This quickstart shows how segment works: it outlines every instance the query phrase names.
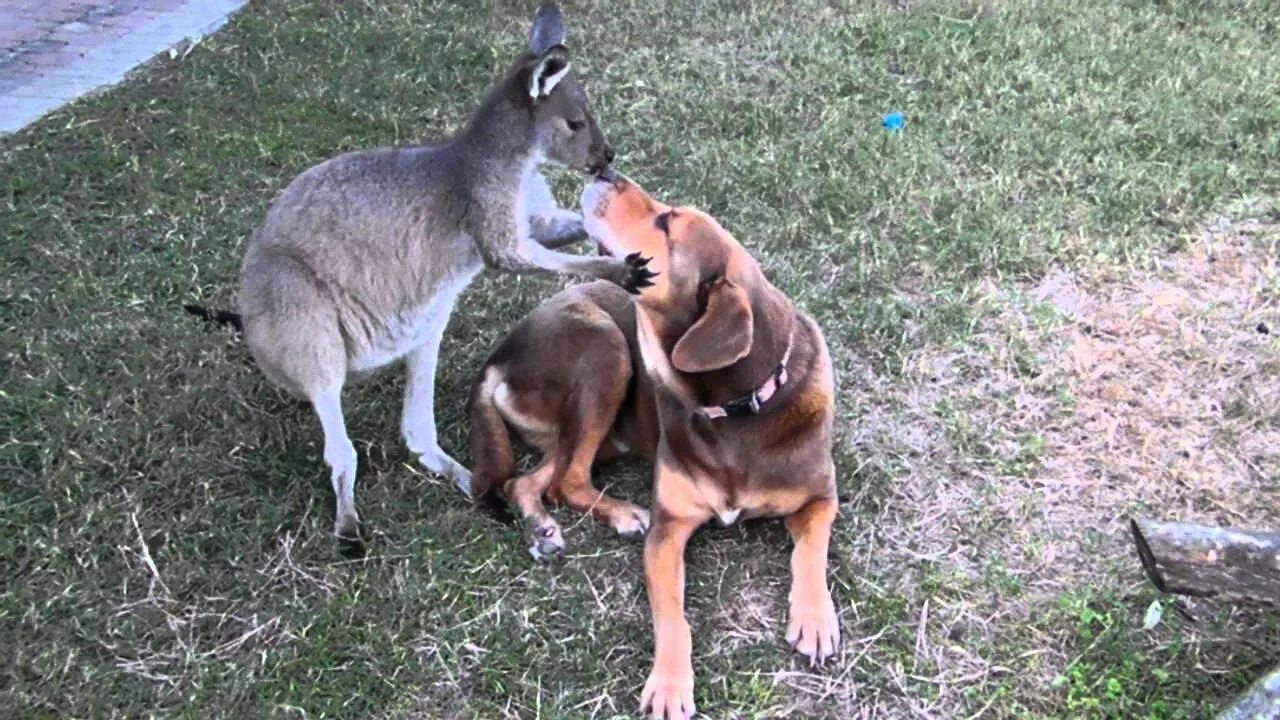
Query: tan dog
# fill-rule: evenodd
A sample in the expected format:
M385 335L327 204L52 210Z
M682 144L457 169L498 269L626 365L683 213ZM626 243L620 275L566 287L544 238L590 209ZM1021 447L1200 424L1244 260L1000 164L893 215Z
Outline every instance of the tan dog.
M656 283L632 303L625 291L601 282L569 288L534 311L487 361L472 394L473 487L480 491L499 486L526 516L534 555L560 550L560 529L540 505L543 492L629 533L649 523L649 516L630 504L604 496L589 485L591 463L631 451L655 462L654 498L644 553L645 577L655 629L655 661L640 702L656 718L687 718L694 714L690 628L683 614L684 548L693 531L713 516L727 526L740 518L783 517L794 540L788 642L817 664L835 652L839 639L838 620L825 578L830 527L838 509L832 456L833 386L831 363L820 328L768 282L754 258L715 220L696 209L663 205L628 180L608 173L587 186L582 197L584 225L610 254L649 256ZM532 473L515 478L506 423L545 455Z

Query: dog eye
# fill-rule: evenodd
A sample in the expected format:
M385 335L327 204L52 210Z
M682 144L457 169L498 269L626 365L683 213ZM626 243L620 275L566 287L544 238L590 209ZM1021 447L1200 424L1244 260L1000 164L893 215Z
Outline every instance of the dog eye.
M654 223L656 228L660 230L665 234L669 234L669 223L671 211L668 211L656 216Z
M567 123L568 127L571 131L576 132L584 128L586 125L585 121L579 120L568 120Z

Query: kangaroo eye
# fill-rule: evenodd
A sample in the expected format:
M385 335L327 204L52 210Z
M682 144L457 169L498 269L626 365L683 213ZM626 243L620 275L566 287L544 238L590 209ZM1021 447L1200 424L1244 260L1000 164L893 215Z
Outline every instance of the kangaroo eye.
M572 131L576 132L584 128L586 125L585 121L579 120L569 120L567 122L568 128Z

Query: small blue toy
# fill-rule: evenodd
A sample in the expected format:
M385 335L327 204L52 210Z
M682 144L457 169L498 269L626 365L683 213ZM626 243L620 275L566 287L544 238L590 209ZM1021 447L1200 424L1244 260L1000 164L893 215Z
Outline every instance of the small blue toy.
M901 130L905 123L904 115L900 112L895 111L882 116L882 125L888 132L895 132Z

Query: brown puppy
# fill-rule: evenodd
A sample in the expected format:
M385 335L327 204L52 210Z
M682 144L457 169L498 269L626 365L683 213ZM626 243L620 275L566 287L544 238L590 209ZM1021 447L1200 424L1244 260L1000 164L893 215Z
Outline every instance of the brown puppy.
M561 547L559 529L540 506L543 491L624 530L626 518L642 518L631 505L604 496L590 487L590 463L631 450L655 463L654 498L644 553L645 577L654 622L655 661L640 702L656 718L687 718L694 714L690 628L683 614L684 546L696 528L714 516L727 526L740 518L783 517L794 540L788 641L815 663L833 654L839 641L838 621L825 578L828 539L838 505L831 445L833 386L831 364L820 328L767 281L753 257L712 218L694 208L666 206L623 177L609 176L593 181L581 196L585 228L613 255L642 254L659 274L635 302L604 282L570 288L536 310L489 359L472 395L473 486L481 490L499 485L528 518L534 554ZM509 480L513 469L504 421L546 455L532 473Z
M644 457L652 457L658 436L650 390L642 391L632 364L638 361L631 295L610 282L599 281L570 287L538 306L511 332L487 360L473 387L470 401L473 497L479 498L496 488L524 514L529 554L542 560L563 551L562 530L541 504L544 493L615 528L623 536L641 536L649 526L649 511L595 491L589 482L592 463L614 458L633 449ZM543 455L533 471L516 477L508 425Z

